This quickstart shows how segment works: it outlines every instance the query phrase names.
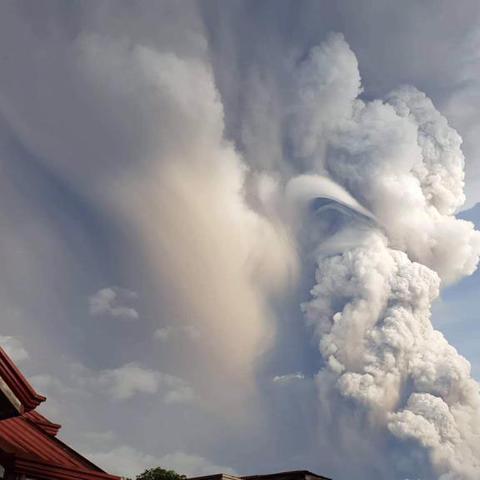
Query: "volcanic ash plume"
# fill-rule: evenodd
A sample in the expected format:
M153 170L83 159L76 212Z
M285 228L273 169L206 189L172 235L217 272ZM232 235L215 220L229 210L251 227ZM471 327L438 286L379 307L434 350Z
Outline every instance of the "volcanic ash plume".
M326 44L316 49L300 68L300 105L303 98L337 98L341 115L328 125L320 121L322 116L311 107L297 109L295 115L300 119L294 132L298 155L313 168L343 186L377 221L368 225L353 222L328 240L329 249L317 246L316 284L311 291L312 299L303 306L307 321L314 330L325 365L316 377L320 398L341 399L338 405L330 403L329 408L341 413L341 404L353 406L364 420L365 438L378 438L378 430L385 436L379 445L393 464L396 479L421 473L429 478L474 480L480 478L480 396L478 384L470 377L470 366L431 324L431 303L438 295L441 284L454 281L476 270L479 252L479 235L470 223L456 219L452 214L463 202L463 156L460 149L461 140L425 95L411 87L398 90L382 101L365 102L356 98L360 91L355 57L341 36L332 36ZM355 240L333 255L330 246L346 234ZM319 128L318 134L300 126L314 122ZM394 457L387 446L396 445ZM358 85L353 96L352 85Z

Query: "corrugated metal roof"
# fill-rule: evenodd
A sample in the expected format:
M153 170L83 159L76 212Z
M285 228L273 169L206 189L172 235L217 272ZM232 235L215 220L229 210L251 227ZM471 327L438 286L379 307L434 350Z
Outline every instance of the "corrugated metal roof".
M61 467L36 461L32 461L25 459L16 459L15 464L15 472L28 478L39 480L121 480L120 477L116 477L102 472L98 472L90 470L75 468Z
M2 451L20 457L38 460L45 462L68 467L93 468L101 472L101 470L72 450L55 437L50 435L26 416L21 416L1 421L0 424L0 447Z
M18 473L22 473L31 478L54 480L119 480L119 477L113 476L106 473L94 464L60 441L52 432L57 432L60 426L51 422L40 414L31 412L18 417L0 421L0 451L11 459L13 469Z
M35 391L5 352L0 347L0 452L2 461L11 473L41 480L120 480L119 478L108 474L59 440L56 436L61 426L52 422L42 415L34 410L45 398Z

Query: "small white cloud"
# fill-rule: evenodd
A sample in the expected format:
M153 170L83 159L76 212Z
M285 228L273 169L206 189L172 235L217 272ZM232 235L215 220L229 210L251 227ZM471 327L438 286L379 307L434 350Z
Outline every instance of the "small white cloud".
M231 468L224 466L220 466L199 455L190 454L180 451L157 457L139 451L129 446L120 446L108 451L102 452L97 451L93 452L85 452L86 456L106 470L112 473L125 476L134 477L148 468L159 466L168 469L172 469L183 475L192 476L199 476L212 474L221 472L233 475L236 473Z
M114 433L111 431L107 431L105 432L89 432L81 433L81 437L86 440L90 446L92 445L96 445L105 447L106 444L110 444L114 441L115 437Z
M273 382L281 384L285 384L294 381L303 380L305 379L305 375L303 373L297 372L296 373L292 373L273 377Z
M167 326L158 328L154 333L155 338L161 341L166 341L175 337L186 337L192 340L197 340L200 336L200 330L194 325L183 325L179 326Z
M164 402L168 404L184 404L192 402L194 400L195 396L193 388L183 380L177 377L172 376L168 375L166 379L164 375L163 381L168 389L167 393L163 397Z
M165 402L169 404L178 403L190 403L194 398L194 392L190 385L181 378L158 371L145 368L135 363L130 363L116 369L109 369L94 373L93 371L87 382L93 387L102 389L109 393L112 397L118 400L126 400L137 394L160 394Z
M20 362L29 358L29 354L19 339L9 336L0 336L0 345L14 362Z
M48 404L55 404L55 399L59 399L68 404L69 398L90 397L97 394L104 394L116 401L128 400L138 394L159 396L165 404L185 404L194 401L195 395L193 388L184 380L176 376L155 370L146 368L136 363L132 362L116 368L96 371L79 364L70 364L69 369L70 374L68 380L61 380L49 374L36 375L30 378L31 383L49 398Z
M173 327L169 326L165 326L167 327L162 327L157 329L154 333L154 337L159 340L164 341L165 341L171 336Z
M41 408L46 415L55 418L61 417L63 411L68 410L68 406L71 402L72 399L82 398L89 393L75 384L69 384L50 374L40 374L29 377L29 381L34 387L34 388L47 397L48 401L42 404Z
M30 383L49 398L50 403L50 396L59 397L64 397L68 395L75 396L88 393L82 389L81 385L72 384L69 382L68 384L57 377L49 374L39 374L28 378Z
M100 290L88 298L89 310L91 316L108 316L125 320L137 320L139 316L138 312L131 305L132 302L138 298L138 296L135 292L125 289L117 287L107 287Z
M162 373L152 370L146 369L134 363L130 363L116 369L104 370L99 373L97 377L90 379L94 382L108 391L114 398L121 399L127 399L138 393L147 393L152 394L157 393L160 386Z

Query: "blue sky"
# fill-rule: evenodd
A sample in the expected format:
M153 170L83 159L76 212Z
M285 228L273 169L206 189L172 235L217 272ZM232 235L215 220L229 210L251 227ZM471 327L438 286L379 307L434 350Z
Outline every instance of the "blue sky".
M478 314L479 302L478 293L480 286L480 275L477 271L472 275L444 290L439 301L433 308L433 316L434 324L445 334L448 339L472 364L472 372L476 379L480 379L480 353L478 347L480 332L478 324ZM470 209L460 213L459 217L473 222L476 226L480 225L480 208L478 204Z
M1 341L40 392L49 398L42 412L63 425L62 438L111 472L133 476L148 466L162 465L192 476L224 471L248 474L307 468L333 478L434 480L444 474L467 480L479 478L480 401L477 382L480 378L478 305L480 236L464 219L480 227L480 57L480 5L476 0L446 1L215 1L20 1L0 5L0 266ZM464 361L431 328L429 312L432 301L432 323L472 365L473 380ZM320 197L331 207L315 213L310 205Z

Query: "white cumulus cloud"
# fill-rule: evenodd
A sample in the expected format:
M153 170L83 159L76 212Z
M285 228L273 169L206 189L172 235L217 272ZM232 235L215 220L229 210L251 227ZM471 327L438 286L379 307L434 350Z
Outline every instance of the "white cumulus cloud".
M28 352L25 348L21 341L17 338L10 336L0 336L0 346L4 349L14 362L20 362L25 360L29 358Z
M92 316L108 316L125 320L138 320L139 316L138 312L130 304L137 299L137 295L135 292L125 289L117 287L107 287L99 290L88 298L89 311Z

